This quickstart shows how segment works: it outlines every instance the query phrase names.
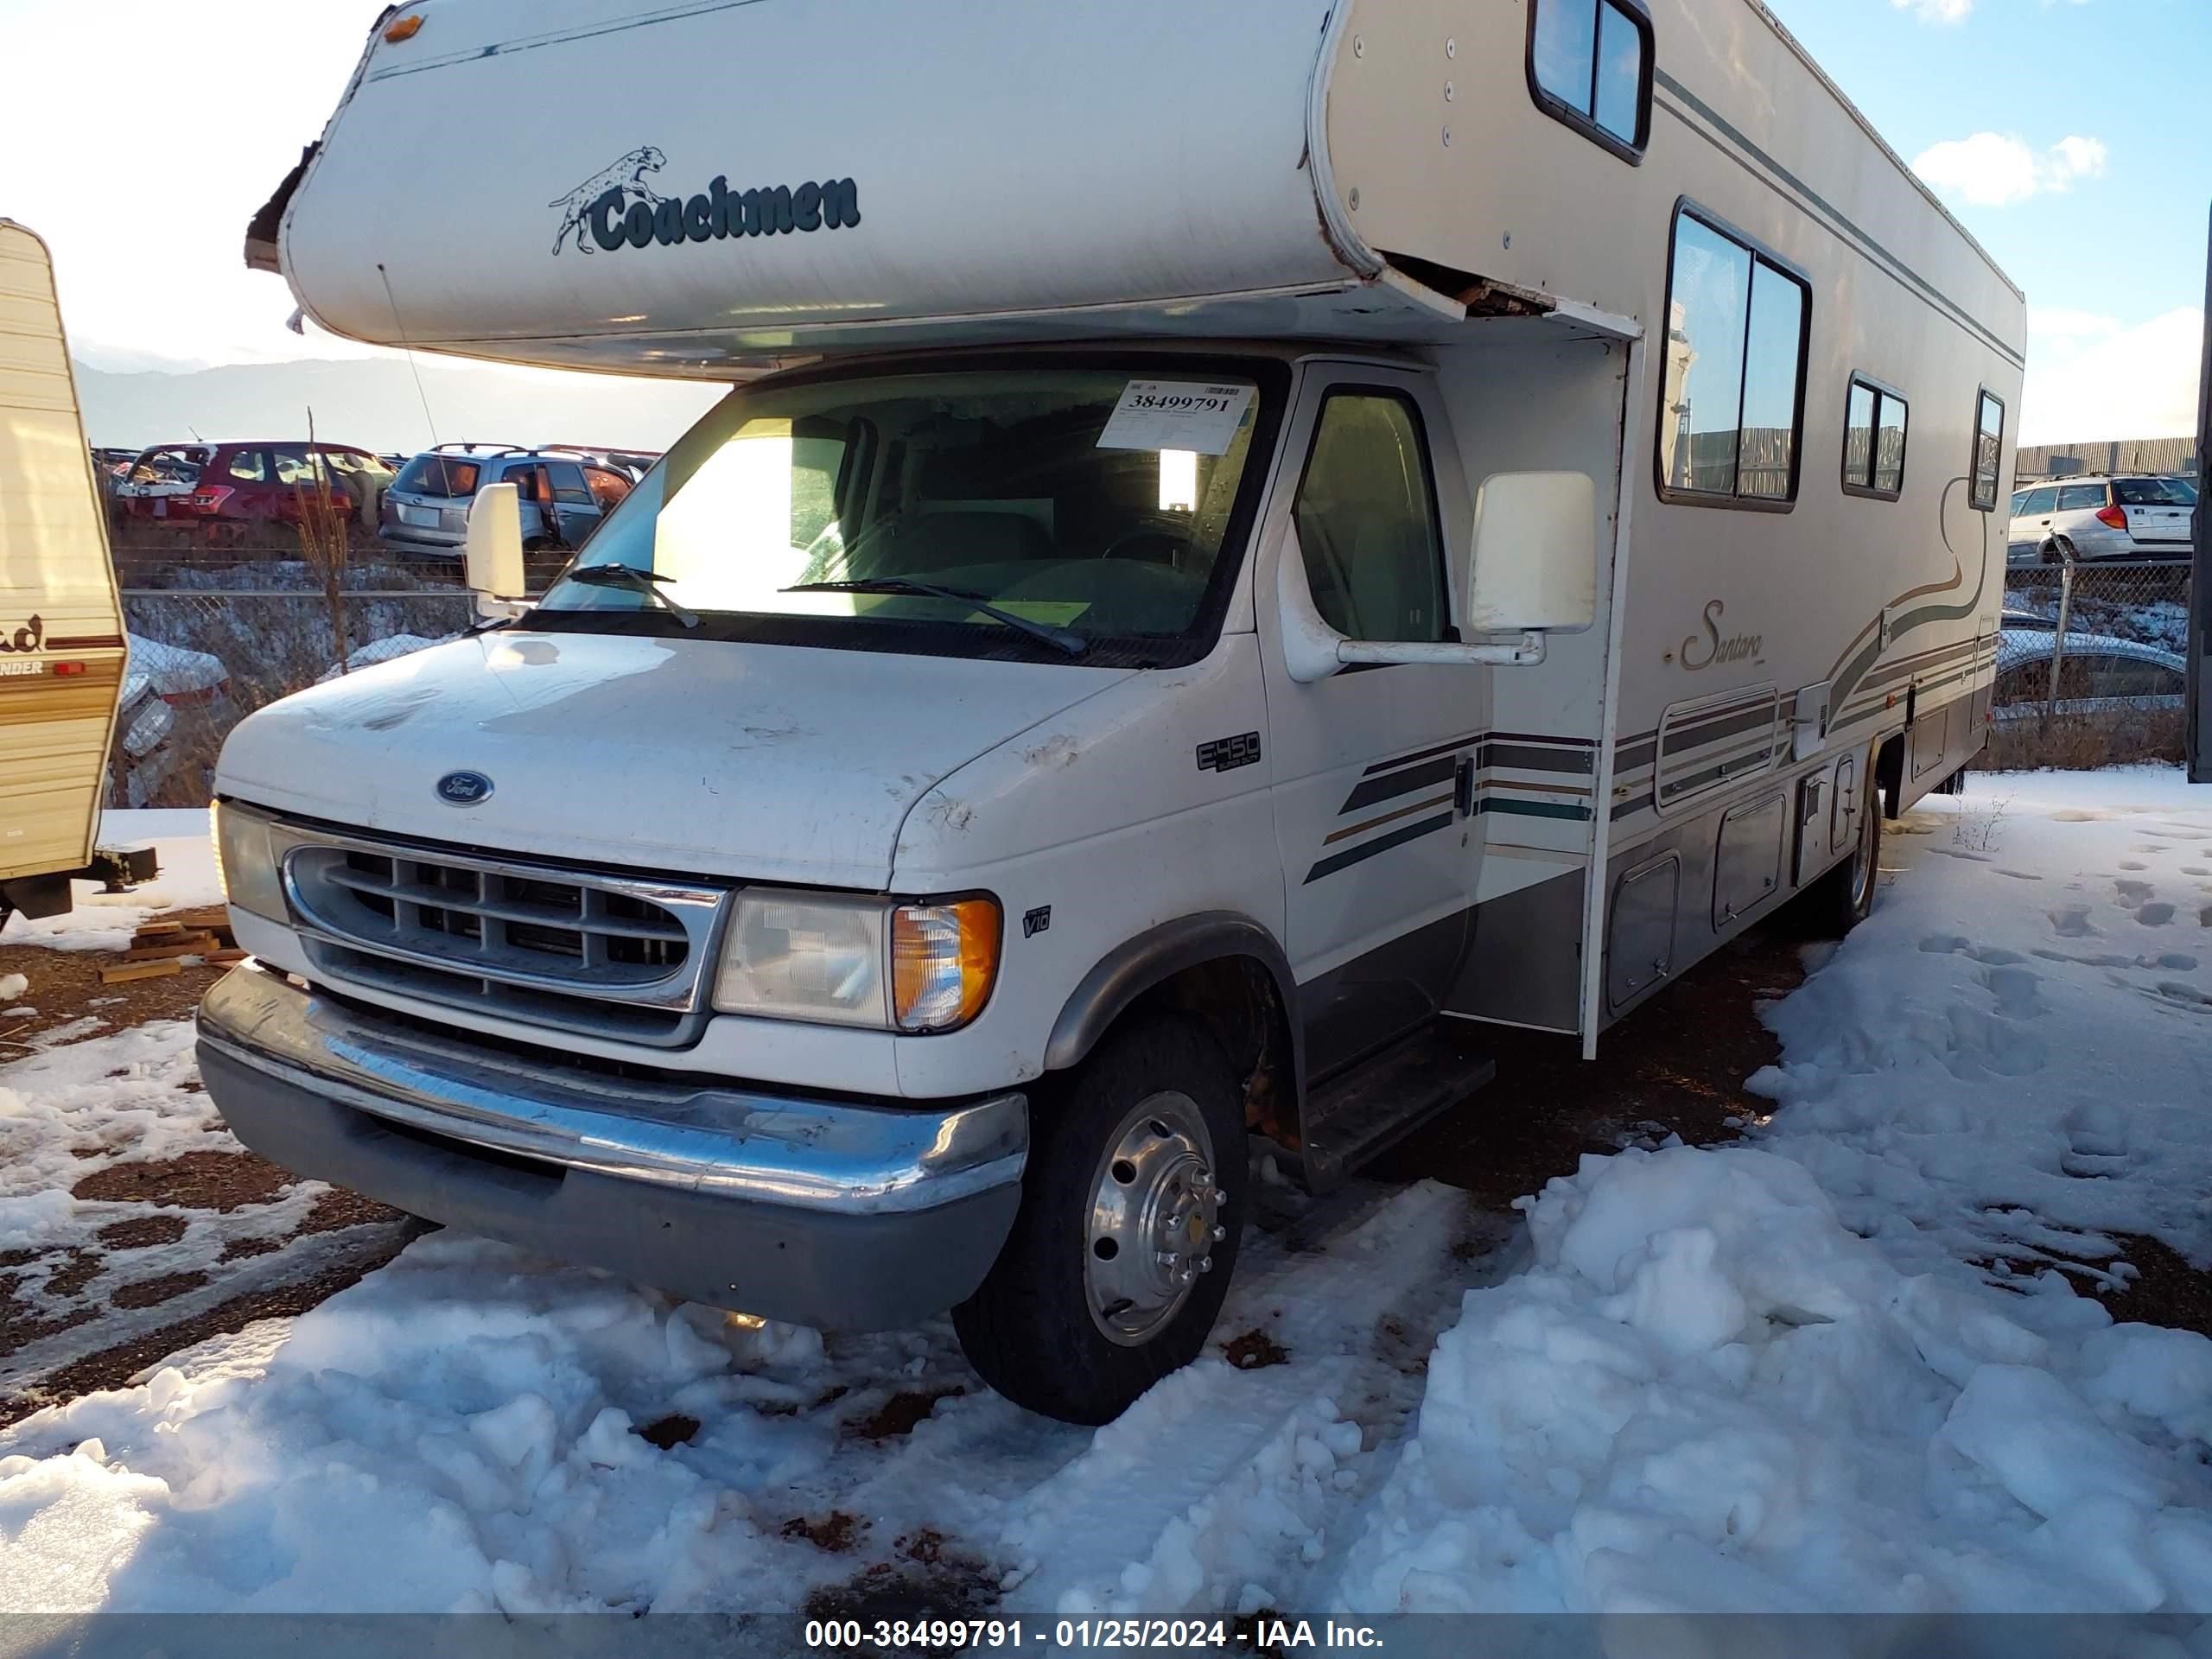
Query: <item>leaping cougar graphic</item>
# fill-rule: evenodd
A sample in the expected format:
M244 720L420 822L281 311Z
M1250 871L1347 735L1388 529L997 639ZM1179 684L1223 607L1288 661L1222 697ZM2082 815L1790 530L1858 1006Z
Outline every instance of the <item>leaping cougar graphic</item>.
M666 157L657 147L647 145L636 148L548 205L563 211L563 218L551 251L557 257L572 234L580 251L587 255L594 252L588 230L588 217L593 206L612 190L623 190L657 207L664 199L644 183L645 175L659 171L666 163Z

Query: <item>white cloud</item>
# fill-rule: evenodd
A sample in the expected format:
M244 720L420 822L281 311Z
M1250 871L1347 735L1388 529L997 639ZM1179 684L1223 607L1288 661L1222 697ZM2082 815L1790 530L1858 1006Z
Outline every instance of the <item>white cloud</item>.
M1939 143L1922 153L1913 162L1914 170L1936 188L1952 193L1974 206L2003 207L2028 200L2040 193L2067 191L2077 179L2100 176L2106 169L2107 149L2099 139L2069 134L2040 156L2019 136L1982 131L1966 138Z
M2107 149L2101 141L2079 136L2068 136L2053 147L2046 164L2051 188L2063 191L2075 177L2097 177L2105 173Z
M1913 10L1922 22L1950 24L1961 23L1971 12L1974 0L1891 0L1893 8Z
M2193 435L2196 430L2198 385L2205 314L2190 307L2173 311L2132 328L2118 327L2072 351L2031 350L2019 439L2028 444ZM2075 311L2040 315L2106 324L2113 321ZM2036 313L2031 313L2031 331L2037 334Z
M2117 318L2083 310L2031 306L2028 312L2028 326L2031 337L2060 342L2076 343L2108 338L2122 332L2122 325Z

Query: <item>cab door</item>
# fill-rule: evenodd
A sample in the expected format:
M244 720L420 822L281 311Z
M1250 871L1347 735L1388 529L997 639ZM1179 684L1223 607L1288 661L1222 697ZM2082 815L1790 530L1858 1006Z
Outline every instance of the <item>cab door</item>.
M1287 441L1287 504L1270 513L1258 594L1274 769L1274 818L1287 889L1286 948L1300 987L1309 1070L1319 1077L1386 1045L1436 1014L1463 954L1478 852L1471 819L1475 753L1488 675L1469 666L1410 665L1349 669L1311 683L1293 681L1283 664L1278 584L1294 560L1322 619L1348 638L1433 642L1456 638L1449 551L1471 534L1465 486L1429 378L1416 372L1345 364L1309 367Z

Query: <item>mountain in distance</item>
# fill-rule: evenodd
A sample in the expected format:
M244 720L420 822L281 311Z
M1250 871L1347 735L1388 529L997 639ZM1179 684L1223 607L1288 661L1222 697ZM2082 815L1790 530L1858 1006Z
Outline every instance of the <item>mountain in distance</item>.
M76 364L78 388L89 442L99 447L142 448L175 441L304 440L311 410L317 438L384 453L412 454L437 441L665 449L728 389L710 383L652 380L475 364L420 356L421 392L404 358L395 356L342 359L309 359L207 367L183 372L117 372Z

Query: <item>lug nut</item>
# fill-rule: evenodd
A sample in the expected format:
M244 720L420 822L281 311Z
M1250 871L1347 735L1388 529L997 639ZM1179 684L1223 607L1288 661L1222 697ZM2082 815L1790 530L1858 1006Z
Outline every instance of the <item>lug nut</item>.
M1226 1236L1227 1230L1224 1224L1217 1224L1211 1230L1211 1238L1213 1242L1217 1243L1224 1241Z
M1211 1272L1212 1265L1211 1255L1209 1255L1199 1259L1196 1265L1198 1272L1202 1274Z
M1177 1252L1167 1250L1161 1250L1155 1253L1155 1262L1160 1267L1172 1270L1179 1266L1181 1259Z

